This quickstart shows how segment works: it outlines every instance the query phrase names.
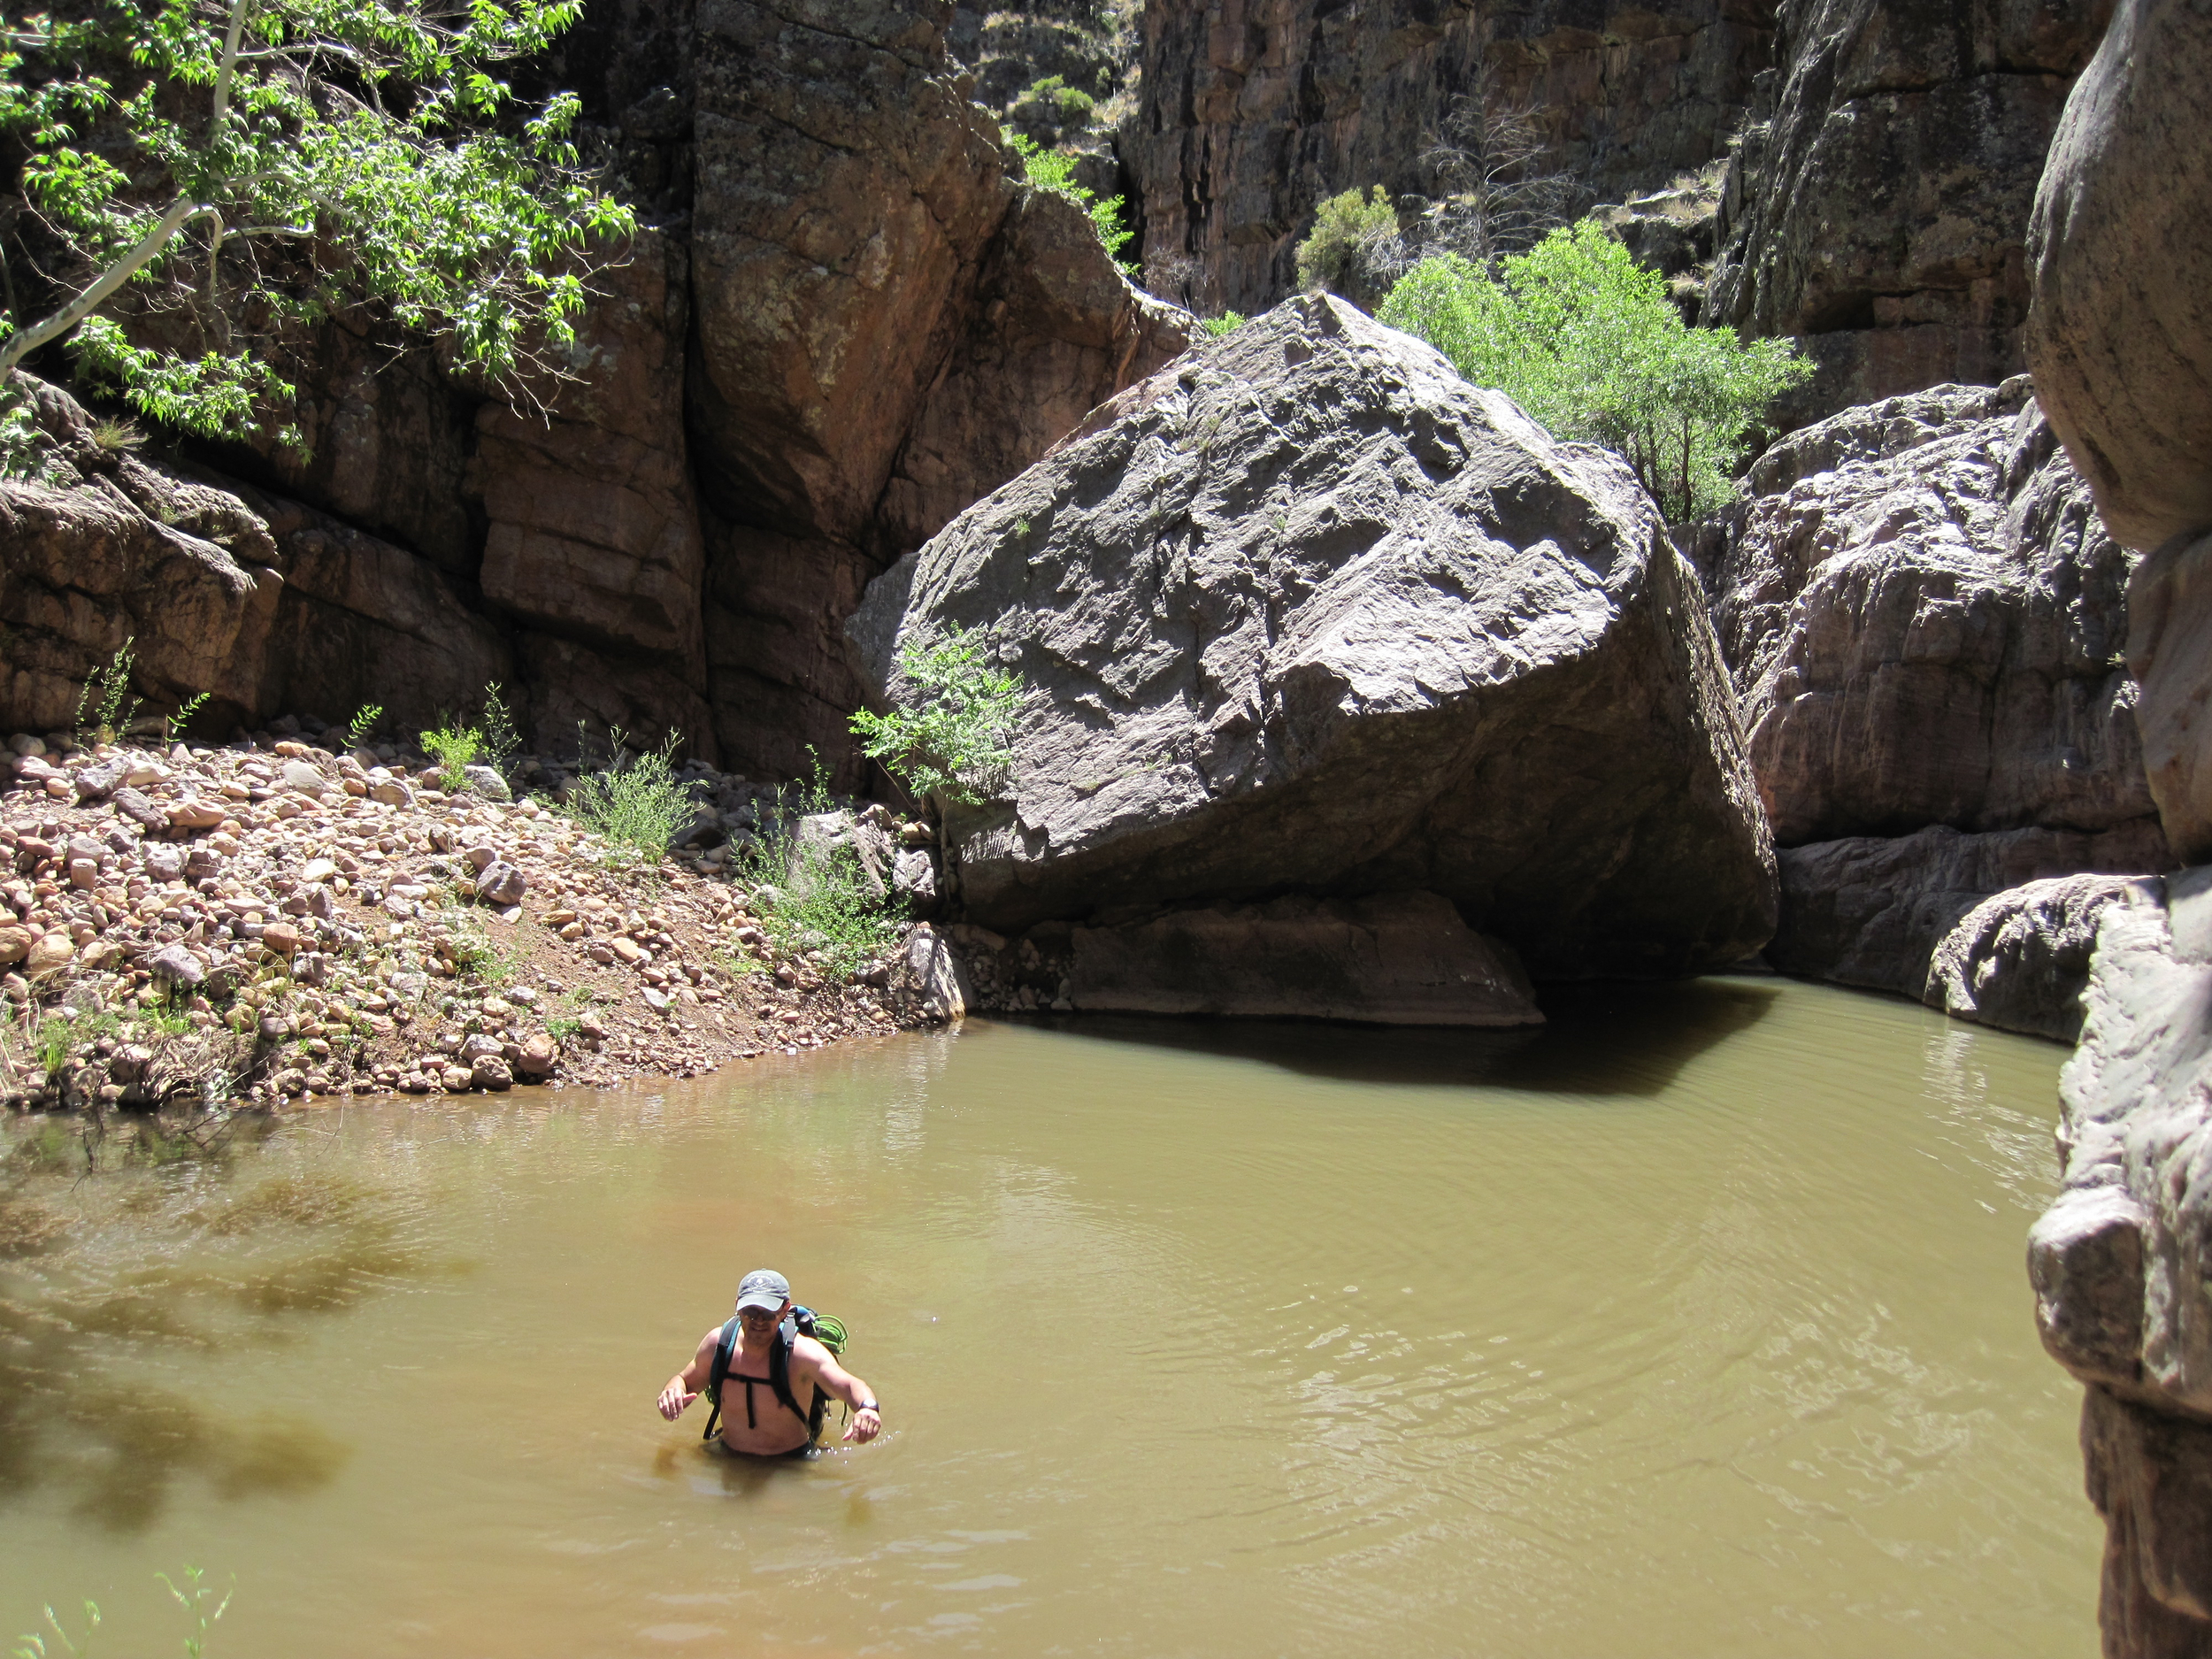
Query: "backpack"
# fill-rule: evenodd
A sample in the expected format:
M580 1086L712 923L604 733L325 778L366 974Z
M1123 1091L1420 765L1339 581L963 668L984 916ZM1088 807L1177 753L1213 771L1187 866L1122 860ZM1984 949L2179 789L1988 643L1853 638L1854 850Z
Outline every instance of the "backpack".
M790 1411L807 1419L810 1444L818 1440L828 1396L817 1386L810 1412L801 1413L789 1381L789 1359L797 1334L817 1339L834 1356L841 1356L849 1338L846 1328L839 1319L796 1305L777 1328L776 1340L770 1350L767 1384L775 1398ZM718 1436L722 1388L731 1372L741 1322L735 1315L721 1329L711 1364L708 1389L710 1413L702 1440L711 1441Z

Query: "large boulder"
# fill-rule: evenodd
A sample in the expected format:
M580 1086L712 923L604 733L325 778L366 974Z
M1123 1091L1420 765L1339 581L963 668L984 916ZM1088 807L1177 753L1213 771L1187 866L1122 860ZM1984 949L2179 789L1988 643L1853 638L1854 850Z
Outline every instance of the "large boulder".
M1353 1020L1374 1024L1495 1027L1542 1024L1529 983L1512 953L1468 929L1450 902L1435 894L1393 893L1348 901L1286 895L1260 905L1202 907L1114 926L1072 928L1064 998L1074 1010Z
M2025 349L2046 408L2092 488L2108 527L2124 544L2145 549L2212 526L2212 219L2204 211L2212 193L2212 12L2199 0L2120 0L2101 43L2069 97L2038 188L2027 243L2034 295Z
M1325 296L1291 301L1121 396L1041 462L971 510L872 586L849 630L865 674L889 702L908 695L895 666L901 641L951 626L987 630L995 656L1032 687L1002 799L946 818L961 898L971 919L999 930L1181 900L1245 902L1294 890L1340 898L1407 888L1444 895L1477 926L1516 946L1538 976L1690 973L1730 964L1764 941L1774 918L1773 859L1700 589L1626 466L1604 451L1555 442L1502 396L1467 386L1438 352Z
M2108 1525L2101 1617L2108 1655L2184 1655L2212 1652L2212 1556L2204 1520L2212 1494L2212 868L2198 867L2136 887L2102 911L2080 1047L2062 1074L2063 1186L2030 1234L2029 1262L2040 1332L2048 1352L2088 1386L2082 1431L2092 1497Z

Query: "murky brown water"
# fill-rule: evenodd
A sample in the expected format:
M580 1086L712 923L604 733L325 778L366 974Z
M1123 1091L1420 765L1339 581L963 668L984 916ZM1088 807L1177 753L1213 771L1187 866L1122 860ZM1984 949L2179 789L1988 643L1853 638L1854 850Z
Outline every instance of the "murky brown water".
M173 1653L181 1627L150 1575L191 1560L239 1589L208 1650L217 1659L716 1653L1639 1655L2090 1655L2099 1530L2080 1494L2073 1390L2036 1348L2021 1259L2024 1230L2049 1186L2057 1048L1955 1026L1904 1004L1773 981L1729 980L1606 998L1530 1038L1333 1029L972 1025L651 1093L354 1109L294 1123L227 1163L72 1179L12 1164L0 1236L0 1621L27 1629L41 1599L99 1599L109 1655ZM664 1426L652 1395L761 1262L853 1326L852 1363L886 1401L886 1440L807 1465L742 1470L699 1453L697 1413Z

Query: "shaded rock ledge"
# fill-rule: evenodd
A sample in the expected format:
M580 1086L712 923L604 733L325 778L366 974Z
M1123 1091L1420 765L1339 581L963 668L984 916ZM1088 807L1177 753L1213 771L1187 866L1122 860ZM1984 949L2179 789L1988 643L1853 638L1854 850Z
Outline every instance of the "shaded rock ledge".
M1468 386L1433 349L1325 296L1301 296L1122 395L1041 462L971 510L872 586L848 631L870 683L895 703L898 641L949 625L987 630L995 657L1032 687L999 799L946 814L947 854L968 922L1010 933L1048 921L1148 925L1163 908L1428 892L1517 951L1535 977L1687 974L1729 964L1765 941L1775 913L1774 864L1697 580L1667 543L1653 505L1615 457L1550 440L1503 396Z

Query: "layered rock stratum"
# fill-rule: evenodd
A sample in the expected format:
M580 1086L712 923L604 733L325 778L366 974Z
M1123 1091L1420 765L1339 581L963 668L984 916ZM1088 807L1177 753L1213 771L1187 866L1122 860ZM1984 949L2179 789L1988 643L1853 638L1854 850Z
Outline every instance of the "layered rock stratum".
M1707 533L1701 550L1715 595L1715 621L1741 699L1752 762L1779 849L1783 908L1769 959L1786 970L1921 997L1937 947L1970 911L2006 887L2089 871L2126 877L2170 866L2143 762L2134 683L2124 664L2131 556L2107 534L2024 376L1995 388L1943 387L1849 411L1788 435L1752 466L1741 503ZM1970 1016L1979 1003L1946 996L1945 1004Z
M1044 460L968 511L873 586L849 630L872 681L896 702L900 643L955 626L985 630L995 658L1031 686L1002 796L982 809L947 811L948 852L969 919L1003 932L1052 919L1137 924L1162 905L1254 902L1289 893L1347 899L1407 890L1442 895L1478 929L1509 942L1536 976L1677 974L1729 964L1764 941L1774 916L1772 856L1700 588L1624 464L1599 449L1555 442L1502 396L1468 386L1438 352L1329 296L1302 296L1123 394Z

